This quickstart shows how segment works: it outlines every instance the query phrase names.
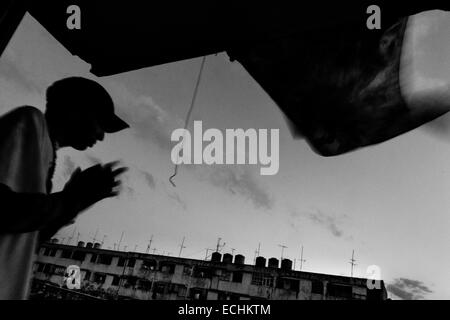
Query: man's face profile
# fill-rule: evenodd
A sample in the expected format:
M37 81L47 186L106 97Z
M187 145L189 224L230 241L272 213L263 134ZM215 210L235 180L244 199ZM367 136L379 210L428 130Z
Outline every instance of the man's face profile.
M95 115L87 112L76 111L71 113L71 116L63 120L62 121L64 129L63 140L63 144L65 145L81 151L94 146L97 141L103 141L105 133Z

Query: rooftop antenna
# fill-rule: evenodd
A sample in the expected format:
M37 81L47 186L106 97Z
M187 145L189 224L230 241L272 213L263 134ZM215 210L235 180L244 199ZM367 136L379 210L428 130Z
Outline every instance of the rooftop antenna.
M261 243L258 244L258 248L259 249L255 250L254 265L256 263L256 259L259 255L260 257L260 251Z
M149 253L153 239L153 235L151 235L151 237L149 241L149 243L146 250L146 253Z
M207 260L208 256L208 252L213 250L214 249L206 248L205 262Z
M284 249L289 248L287 246L279 244L278 246L281 247L281 260L282 262L283 258Z
M116 245L118 244L115 243L113 245L115 251L116 249Z
M106 239L107 235L104 235L102 239L101 243L102 247L105 241L105 237Z
M232 254L233 256L236 249L235 248L231 248Z
M78 244L80 236L80 232L78 232L77 235L76 244Z
M184 246L185 238L184 236L182 242L180 246L179 257L181 257L182 250L187 247Z
M303 259L303 245L301 246L301 250L300 265L300 271L302 270L303 262L305 262L307 261Z
M154 253L158 250L155 248L152 249L153 254L156 254Z
M354 250L352 250L352 257L349 263L351 264L351 276L353 279L353 270L355 265L358 265L355 263L356 261L354 258Z
M222 244L220 244L220 241L223 239L219 237L217 243L216 248L216 252L220 252L220 250L222 250L226 243L225 242Z
M124 231L122 231L120 239L118 243L117 250L120 251L120 245L122 241L124 233Z
M74 237L76 229L76 227L74 227L72 234L68 239L68 244L70 245L71 242Z
M99 229L97 228L93 238L92 237L94 244L96 241L96 239Z

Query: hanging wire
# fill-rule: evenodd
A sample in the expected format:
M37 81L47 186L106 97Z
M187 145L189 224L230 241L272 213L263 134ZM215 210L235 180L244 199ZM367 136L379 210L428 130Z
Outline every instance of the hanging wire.
M186 130L190 121L190 119L195 103L199 86L201 79L206 59L206 56L203 56L197 80L193 94L192 100L187 114L185 120L184 129ZM178 166L179 152L177 155L177 162L174 166L174 171L173 175L169 177L169 181L175 188L176 186L174 182L173 183L173 178L177 175L178 171ZM185 137L183 137L183 142L184 144Z

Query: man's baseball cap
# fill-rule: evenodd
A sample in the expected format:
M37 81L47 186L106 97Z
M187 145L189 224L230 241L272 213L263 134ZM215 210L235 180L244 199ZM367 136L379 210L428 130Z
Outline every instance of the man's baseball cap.
M57 81L50 86L47 90L47 109L58 108L62 108L63 104L70 108L74 108L92 115L96 118L103 130L107 133L114 133L130 127L127 123L116 115L114 111L114 103L111 97L104 87L95 81L81 77L69 77Z

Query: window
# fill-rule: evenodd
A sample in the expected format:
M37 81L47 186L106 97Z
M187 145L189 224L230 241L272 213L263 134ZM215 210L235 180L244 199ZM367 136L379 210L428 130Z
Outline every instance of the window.
M102 284L104 283L106 278L106 274L100 273L94 273L94 277L93 281L96 283Z
M72 255L72 251L67 249L63 249L61 254L61 258L70 259Z
M282 289L286 290L299 291L299 280L295 279L277 278L277 280L276 287Z
M231 274L231 272L226 270L222 270L220 276L219 275L219 280L224 281L230 281L231 279L232 272Z
M57 249L56 251L56 249L46 248L44 252L45 257L46 256L50 256L54 257L56 254Z
M209 269L211 268L203 267L198 267L194 268L193 276L197 278L212 278L213 274L213 270Z
M105 255L101 254L103 255L99 255L98 263L100 264L109 265L111 264L113 256L109 255Z
M111 285L114 286L118 286L120 282L120 277L115 275L114 274L113 279Z
M126 276L126 281L124 286L127 288L136 286L138 278L134 276L128 276L127 278Z
M50 264L46 264L44 268L44 273L49 274L54 274L55 269L55 265Z
M88 281L90 281L91 273L91 271L87 270L85 270L85 274L83 280Z
M193 266L184 266L183 272L183 276L184 275L190 276L193 269Z
M95 263L96 263L97 259L97 254L92 254L90 261L90 262Z
M126 259L123 257L119 257L119 259L117 265L118 266L124 266L125 264Z
M136 261L136 259L132 258L130 258L129 260L128 258L127 267L134 268Z
M243 273L241 272L233 272L232 282L241 283L243 278Z
M66 267L62 266L55 266L54 270L54 274L57 275L65 275Z
M314 280L313 279L312 284L311 293L314 294L318 294L322 295L323 293L323 283L322 281Z
M175 265L170 263L164 263L164 262L160 264L160 270L162 273L173 274L175 270ZM194 271L195 273L195 268Z
M41 263L38 262L37 265L37 272L43 272L44 270L45 264Z
M84 261L85 257L86 257L86 253L81 251L75 251L72 256L72 259L79 261Z
M187 288L183 286L179 286L179 289L177 295L179 297L184 297L186 296L186 292Z
M350 286L335 284L329 283L327 287L327 292L329 296L350 299L352 298L352 287Z
M272 276L259 273L255 273L252 275L252 279L251 284L253 285L262 286L273 287L274 282L274 278Z
M138 289L145 291L150 291L150 290L152 286L152 281L147 280L143 279L141 279L140 281L139 279Z
M42 267L42 272L46 274L49 274L51 269L51 265L49 264L44 264L43 269Z
M142 264L141 268L147 270L155 270L157 264L155 260L144 260Z

